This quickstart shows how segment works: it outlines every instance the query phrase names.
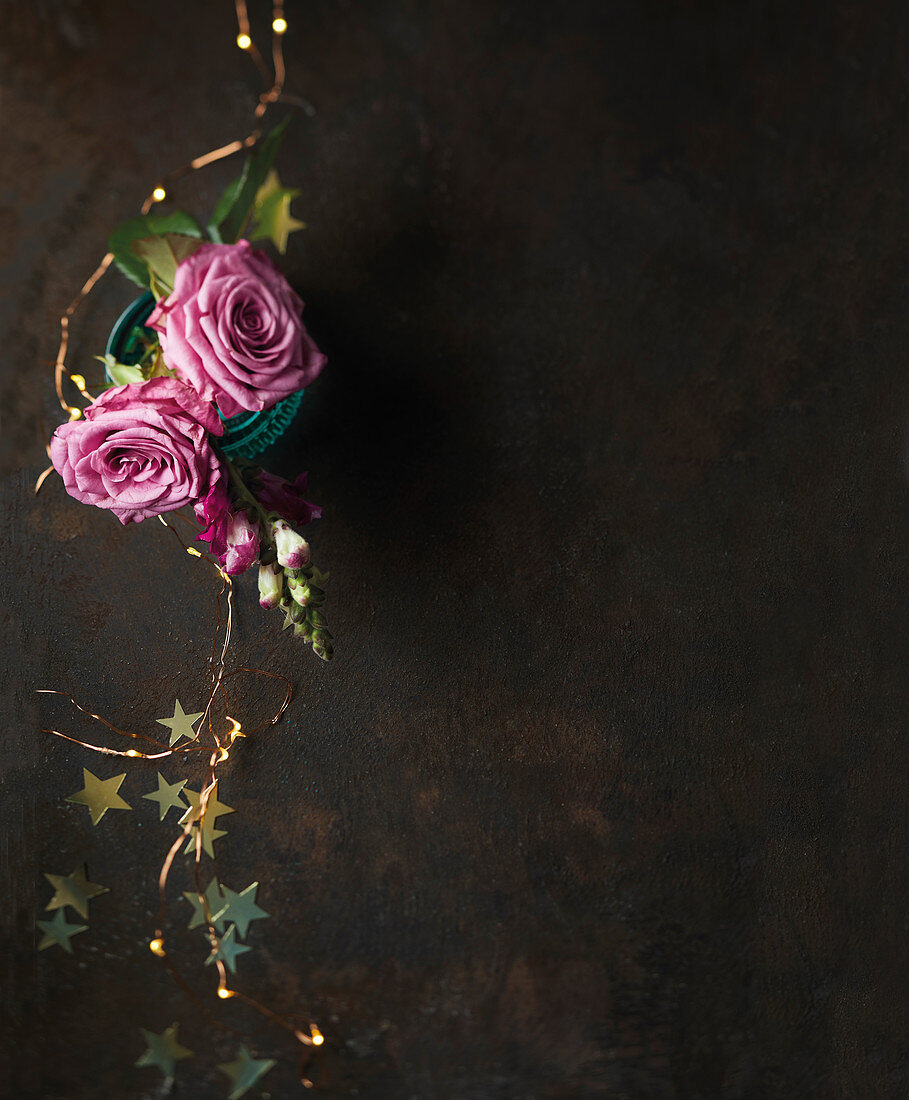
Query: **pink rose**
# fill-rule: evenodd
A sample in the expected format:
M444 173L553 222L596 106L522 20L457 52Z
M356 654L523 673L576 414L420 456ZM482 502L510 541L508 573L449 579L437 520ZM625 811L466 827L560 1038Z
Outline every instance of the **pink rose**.
M325 359L310 338L300 317L304 305L266 254L242 240L236 244L205 244L177 266L173 294L157 305L146 324L158 331L165 362L183 380L207 399L216 402L224 417L266 409L313 381L325 365Z
M114 388L102 393L84 412L84 418L58 427L50 442L50 457L69 494L81 502L112 510L124 525L199 502L222 475L219 462L208 441L206 431L219 436L224 431L214 408L184 384L170 377L157 378Z

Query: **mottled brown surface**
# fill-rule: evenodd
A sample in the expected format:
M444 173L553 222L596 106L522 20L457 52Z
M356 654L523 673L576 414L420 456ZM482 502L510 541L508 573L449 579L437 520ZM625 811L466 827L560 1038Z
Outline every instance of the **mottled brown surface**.
M299 688L287 719L234 754L220 796L235 808L217 868L234 889L258 877L270 920L254 925L240 970L244 987L284 1010L312 1011L326 1032L325 1094L395 1100L901 1098L907 1095L905 641L909 611L906 451L909 265L909 9L902 3L512 2L508 0L302 0L289 4L289 82L318 108L297 124L279 163L311 228L291 242L286 265L331 362L270 464L285 474L306 468L325 515L312 540L334 577L328 611L338 640L335 663L325 668L256 607L253 581L241 583L235 661L284 670ZM140 1026L159 1031L176 1019L196 1058L180 1067L178 1094L203 1100L227 1093L215 1064L233 1057L234 1040L207 1028L148 951L159 859L173 832L141 798L154 774L132 768L121 792L137 807L91 828L84 810L66 803L86 763L108 776L116 767L38 732L45 722L89 733L35 687L65 688L120 722L147 729L173 702L201 699L212 622L211 584L155 522L127 530L49 486L36 502L29 490L42 463L39 421L56 422L50 377L57 314L157 173L243 131L256 80L234 47L231 2L38 0L1 6L0 461L5 536L0 814L4 1096L79 1099L161 1096L156 1071L136 1069ZM112 893L97 900L74 955L34 951L34 922L50 895L41 871L68 871L81 858ZM131 290L112 276L76 329L73 361L86 369ZM265 1082L272 1098L296 1096L290 1044L266 1031L250 1045L281 1062ZM200 985L211 978L180 902L171 942ZM179 192L180 201L207 210L231 171L222 165ZM235 707L252 721L273 703L257 683L243 685Z

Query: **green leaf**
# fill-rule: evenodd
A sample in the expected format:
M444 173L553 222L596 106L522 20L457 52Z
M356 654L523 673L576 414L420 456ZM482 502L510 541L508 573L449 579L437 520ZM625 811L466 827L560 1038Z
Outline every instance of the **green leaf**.
M108 250L113 253L115 264L127 278L143 287L149 287L149 269L140 257L132 251L131 246L134 241L153 236L161 236L167 233L180 234L195 238L203 238L202 229L190 214L178 210L166 215L148 214L129 219L118 226L111 235L108 242Z
M212 239L234 244L241 237L254 206L258 191L265 181L292 116L288 115L261 141L248 158L241 175L228 186L217 205L207 228Z
M219 227L236 201L245 177L241 175L227 186L216 206L207 228L210 238L217 243L223 243ZM244 166L244 174L246 169Z
M311 565L310 570L310 586L314 585L319 589L324 591L327 586L330 576L330 572L321 572L315 565Z
M149 289L157 302L167 298L172 288L162 285L156 278L155 274L149 270Z
M155 346L155 353L152 362L143 368L143 375L145 379L149 379L157 377L175 377L175 372L165 364L162 352L159 344Z
M202 241L195 237L171 233L166 233L162 236L152 236L132 241L130 250L144 261L150 273L150 284L156 297L166 297L173 289L177 266L201 246Z
M121 363L116 360L112 354L108 353L104 356L94 356L97 360L105 364L106 373L114 386L119 386L137 382L141 382L145 380L142 370L139 366L134 366Z

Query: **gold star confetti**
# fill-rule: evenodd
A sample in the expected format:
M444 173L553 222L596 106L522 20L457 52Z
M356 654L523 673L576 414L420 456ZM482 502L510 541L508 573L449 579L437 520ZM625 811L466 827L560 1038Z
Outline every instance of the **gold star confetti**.
M259 1060L253 1059L245 1045L241 1045L238 1052L238 1056L234 1062L225 1064L219 1064L218 1068L229 1078L233 1086L232 1090L229 1094L229 1100L238 1100L262 1077L277 1063L272 1059L265 1059Z
M139 1028L148 1047L135 1064L138 1067L157 1067L163 1072L166 1078L173 1078L177 1062L192 1056L193 1052L180 1045L177 1038L178 1023L174 1023L160 1034L153 1033L143 1028Z
M203 850L213 859L215 858L213 844L215 840L227 835L227 831L215 828L213 821L206 816L201 831L201 841ZM196 849L196 840L199 830L198 825L194 825L183 851L188 854Z
M205 964L210 965L217 960L223 961L232 974L236 974L236 957L251 950L252 948L236 941L236 927L232 925L218 940L218 949L207 957Z
M216 781L208 799L205 810L205 820L214 822L218 817L235 812L234 808L229 807L218 800L218 785ZM179 823L184 825L191 821L197 821L201 812L201 794L188 789L182 792L188 801L190 806L180 819Z
M84 788L75 794L67 797L67 801L85 805L89 808L93 825L97 826L104 815L110 809L132 810L131 806L122 799L117 793L126 773L102 781L87 769L83 767Z
M193 741L198 738L198 732L192 728L194 723L203 716L204 711L193 714L185 714L178 698L175 702L174 713L171 718L155 719L158 723L170 728L170 746L172 746L183 737Z
M207 802L202 828L202 847L210 857L214 859L213 841L225 835L227 831L215 828L217 817L236 812L234 809L219 801L217 796L218 790L216 782ZM201 794L185 788L183 793L190 805L178 823L185 825L190 822L197 822L201 811ZM188 852L195 848L196 824L183 851Z
M265 181L257 191L254 210L255 224L250 240L271 239L281 255L285 254L289 234L294 231L305 228L307 224L298 220L290 214L290 202L300 194L299 189L291 189L282 187L277 171L271 168Z
M108 888L89 882L87 878L86 868L83 864L66 877L45 873L44 876L55 889L55 894L46 907L48 911L70 906L84 918L88 920L88 900L109 891Z
M204 893L209 912L212 916L212 924L218 932L222 932L226 922L216 915L223 906L222 889L216 876L209 884ZM193 907L193 914L187 929L193 929L201 925L207 926L209 922L205 915L203 904L198 894L193 892L184 892L184 896Z
M182 810L186 810L186 805L180 797L180 792L186 783L186 779L174 784L167 783L159 771L157 775L158 787L157 791L142 795L145 799L155 801L159 804L159 820L163 820L171 807L176 807Z
M52 921L36 921L38 927L43 931L44 935L38 946L38 950L42 950L54 945L59 945L68 953L73 954L73 948L70 942L71 937L88 929L86 925L76 925L66 922L64 908L58 908Z
M218 918L235 925L239 936L245 940L250 922L259 919L268 918L269 914L259 907L256 903L256 893L259 883L254 882L239 894L225 886L221 886L226 905L217 913Z

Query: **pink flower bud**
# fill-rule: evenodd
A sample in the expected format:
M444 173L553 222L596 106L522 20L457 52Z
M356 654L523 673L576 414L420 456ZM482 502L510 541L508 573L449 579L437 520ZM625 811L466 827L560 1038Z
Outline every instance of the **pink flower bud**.
M303 568L310 560L309 546L306 540L281 519L272 523L272 535L275 540L278 563L285 568L296 569Z
M227 544L223 567L225 572L232 575L244 572L255 562L259 554L259 538L258 525L250 522L244 513L240 512L231 515L226 529L226 540Z
M278 606L282 597L283 587L283 571L273 565L262 565L259 569L258 584L260 597L259 601L261 606L266 609L272 609Z

